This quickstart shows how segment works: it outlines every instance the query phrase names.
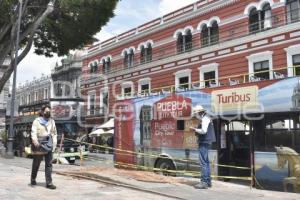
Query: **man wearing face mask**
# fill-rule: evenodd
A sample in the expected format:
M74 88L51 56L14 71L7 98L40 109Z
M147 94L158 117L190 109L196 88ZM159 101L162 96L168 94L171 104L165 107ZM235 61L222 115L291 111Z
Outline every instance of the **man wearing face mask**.
M216 141L215 133L212 118L207 114L205 109L200 105L197 105L197 106L193 108L193 117L195 117L200 120L198 127L190 127L190 129L194 130L196 135L198 136L199 152L199 159L200 163L201 171L200 183L194 186L195 188L200 189L207 189L207 188L212 186L211 181L211 174L209 160L208 154L211 144Z
M44 138L48 138L52 139L52 144L51 149L50 149L45 152L41 154L33 154L33 159L31 175L31 185L36 185L36 179L40 164L44 156L45 162L45 167L46 187L49 189L56 189L56 187L52 182L52 153L55 149L57 144L57 132L55 124L55 121L51 118L50 113L51 111L50 106L43 106L39 117L35 119L32 125L31 136L32 144L35 148L39 148L44 144L40 144L39 139Z

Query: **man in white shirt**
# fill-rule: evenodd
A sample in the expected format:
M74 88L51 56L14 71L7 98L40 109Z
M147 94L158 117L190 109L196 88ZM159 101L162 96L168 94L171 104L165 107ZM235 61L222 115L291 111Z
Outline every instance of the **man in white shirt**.
M213 124L212 119L206 112L206 111L201 105L197 105L197 106L193 108L193 116L197 118L203 122L199 123L198 127L190 127L190 129L194 130L196 135L198 136L199 150L199 158L201 170L201 174L200 183L194 186L195 188L200 189L207 189L207 188L212 186L211 181L211 177L210 166L209 162L208 153L212 143L216 141L214 128Z

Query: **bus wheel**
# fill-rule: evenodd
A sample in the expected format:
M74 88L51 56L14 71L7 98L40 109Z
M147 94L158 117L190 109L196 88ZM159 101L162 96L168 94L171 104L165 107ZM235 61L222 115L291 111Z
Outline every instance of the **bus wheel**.
M70 165L71 164L75 164L75 160L73 160L67 159Z
M156 168L159 168L155 171L158 173L166 176L175 176L176 174L176 173L171 171L175 170L175 167L172 161L168 159L162 159L158 160L158 161L156 165Z

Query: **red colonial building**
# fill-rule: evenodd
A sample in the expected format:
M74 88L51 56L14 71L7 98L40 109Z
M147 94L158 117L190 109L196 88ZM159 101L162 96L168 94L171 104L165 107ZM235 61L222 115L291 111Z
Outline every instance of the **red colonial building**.
M116 100L124 97L129 98L156 92L185 89L226 87L231 85L249 83L247 82L274 79L283 76L293 76L299 74L300 70L292 67L300 63L300 37L299 12L300 4L299 0L202 0L149 22L89 48L86 56L83 60L82 75L83 73L82 92L86 97L87 123L101 123L104 116L112 113L112 109Z
M104 122L106 117L114 114L114 109L121 100L132 100L146 97L192 91L206 92L212 99L212 110L217 113L223 109L232 114L233 105L238 101L255 101L264 106L267 113L263 118L252 119L227 126L228 139L222 139L221 130L222 121L218 122L220 135L216 135L219 144L216 148L219 163L250 167L251 166L259 167L251 173L256 175L266 189L270 183L282 180L286 189L287 184L294 184L294 191L300 190L299 185L295 187L296 181L288 182L290 177L300 176L291 169L285 169L279 177L289 177L273 180L272 169L276 168L277 164L274 146L284 145L300 152L300 100L300 85L297 77L300 73L300 6L300 0L201 0L195 3L156 19L89 48L83 60L81 91L85 97L86 119L87 124L98 125ZM218 173L234 176L243 174L229 171L223 172ZM267 159L270 164L268 168L262 167ZM282 184L275 184L278 190L283 190ZM242 145L245 141L251 145ZM261 109L258 113L265 113ZM197 102L197 97L192 100Z

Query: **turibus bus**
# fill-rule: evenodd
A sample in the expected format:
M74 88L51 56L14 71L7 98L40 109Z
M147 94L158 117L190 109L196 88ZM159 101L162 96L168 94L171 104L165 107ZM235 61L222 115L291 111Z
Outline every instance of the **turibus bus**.
M143 169L152 169L157 168L171 170L164 172L180 174L187 172L199 173L198 149L197 138L189 126L196 126L197 122L191 118L191 109L197 105L202 105L213 118L217 141L212 147L209 155L212 166L212 174L217 178L228 180L245 180L259 188L286 191L300 192L300 170L300 158L297 152L300 152L300 88L299 77L292 77L282 79L264 80L257 82L242 83L230 86L224 86L213 88L194 89L179 91L172 91L168 93L158 93L137 98L127 98L117 101L115 108L115 135L114 141L116 166L125 167L132 166Z

